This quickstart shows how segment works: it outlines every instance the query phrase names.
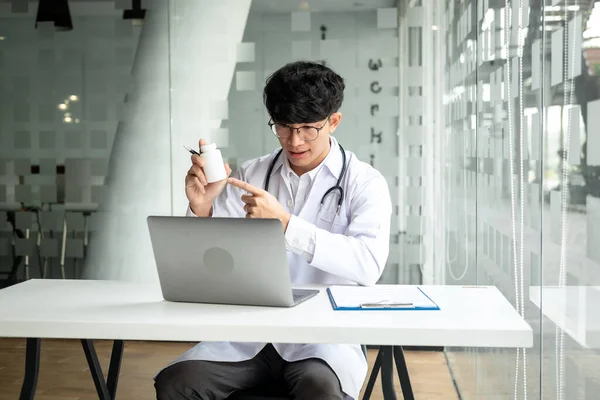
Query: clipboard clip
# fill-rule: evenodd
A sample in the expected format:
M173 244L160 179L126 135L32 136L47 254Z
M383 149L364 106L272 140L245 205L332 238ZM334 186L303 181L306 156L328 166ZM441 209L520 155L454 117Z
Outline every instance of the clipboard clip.
M415 305L412 303L405 303L391 302L384 300L382 300L382 301L370 303L361 303L360 306L362 308L414 308Z

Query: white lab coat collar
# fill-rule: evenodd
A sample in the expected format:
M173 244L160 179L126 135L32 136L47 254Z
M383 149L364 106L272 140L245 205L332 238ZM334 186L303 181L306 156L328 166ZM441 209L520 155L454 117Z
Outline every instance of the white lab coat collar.
M312 183L323 166L337 179L338 179L342 169L343 158L337 141L332 135L330 141L331 148L325 159L315 168L307 173ZM283 153L277 160L273 168L271 175L280 172L282 176L286 175L290 172L292 172L291 167L285 153Z

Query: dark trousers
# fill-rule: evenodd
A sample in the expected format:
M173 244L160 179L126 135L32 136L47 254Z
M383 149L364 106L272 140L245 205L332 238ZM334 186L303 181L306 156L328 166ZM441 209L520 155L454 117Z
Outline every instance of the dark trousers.
M264 392L276 394L285 394L296 400L341 400L345 398L338 379L332 369L322 360L313 358L294 362L288 362L282 359L273 346L269 344L253 359L240 362L221 362L192 360L179 362L168 367L159 373L154 382L158 400L223 400L236 391L260 388Z

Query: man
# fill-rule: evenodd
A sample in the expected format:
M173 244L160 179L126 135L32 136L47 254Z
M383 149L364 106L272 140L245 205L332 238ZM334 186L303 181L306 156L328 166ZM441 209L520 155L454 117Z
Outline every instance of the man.
M352 284L373 285L379 279L388 257L391 203L387 182L379 172L349 152L345 152L331 135L340 124L344 85L342 78L330 69L317 63L297 62L284 66L269 78L264 89L264 101L271 119L269 125L281 144L282 150L244 163L234 176L220 182L207 184L201 157L192 156L192 165L186 177L186 194L190 204L187 215L201 217L274 218L280 220L284 228L291 277L293 284ZM193 399L226 399L232 392L263 386L281 385L295 399L307 400L357 398L367 373L367 363L359 345L338 344L284 344L204 342L195 346L158 374L155 384L158 400ZM324 196L339 180L339 188ZM264 189L268 174L268 190ZM232 170L225 164L229 176Z

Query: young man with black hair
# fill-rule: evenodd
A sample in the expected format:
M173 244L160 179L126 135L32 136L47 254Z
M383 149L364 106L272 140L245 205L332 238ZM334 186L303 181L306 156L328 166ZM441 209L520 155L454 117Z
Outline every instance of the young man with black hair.
M342 117L340 111L345 86L342 78L329 68L313 62L295 62L284 66L268 78L264 91L264 102L270 116L269 127L280 142L282 149L245 163L229 178L219 182L207 184L201 157L192 155L192 165L186 177L186 194L189 201L188 216L206 217L276 218L283 224L292 284L375 284L381 275L389 253L389 237L392 206L387 182L379 172L341 147L332 135L339 125ZM306 344L202 342L185 353L158 374L155 383L158 400L193 399L225 399L236 391L262 387L280 386L295 399L311 400L357 398L367 373L367 363L359 345L339 344ZM341 188L323 197L336 184ZM226 165L228 177L232 170Z

